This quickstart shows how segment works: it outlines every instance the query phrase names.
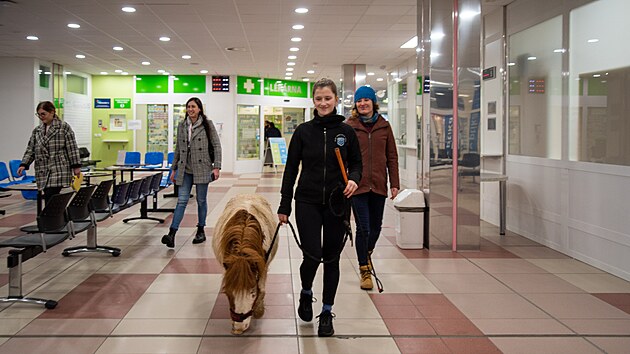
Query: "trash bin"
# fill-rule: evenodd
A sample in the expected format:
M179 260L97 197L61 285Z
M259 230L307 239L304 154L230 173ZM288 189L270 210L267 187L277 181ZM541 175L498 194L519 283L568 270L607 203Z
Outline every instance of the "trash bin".
M393 202L394 206L398 212L398 216L396 226L396 241L399 248L406 249L423 249L424 224L424 217L423 213L427 210L423 191L412 189L404 189L398 193Z

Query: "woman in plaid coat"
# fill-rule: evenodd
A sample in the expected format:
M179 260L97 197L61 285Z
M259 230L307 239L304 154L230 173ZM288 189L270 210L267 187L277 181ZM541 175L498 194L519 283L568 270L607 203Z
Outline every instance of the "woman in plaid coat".
M36 115L42 122L32 132L28 145L17 172L19 176L35 160L35 176L38 189L43 192L45 202L49 201L52 195L58 194L62 188L71 186L73 175L80 175L81 162L74 132L66 122L61 121L56 114L56 110L52 102L44 101L37 104Z
M185 211L193 184L196 186L196 198L198 206L198 217L197 232L192 242L194 245L206 241L204 230L207 212L207 196L208 184L212 181L218 179L221 166L221 144L216 130L212 122L204 115L202 102L199 98L193 97L186 102L186 117L178 126L177 136L172 167L171 179L179 188L178 200L171 225L168 234L163 236L161 242L170 248L174 248L174 239Z

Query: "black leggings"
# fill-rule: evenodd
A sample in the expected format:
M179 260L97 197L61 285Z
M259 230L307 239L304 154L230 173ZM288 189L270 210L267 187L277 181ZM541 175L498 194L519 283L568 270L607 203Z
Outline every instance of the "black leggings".
M339 260L345 229L343 218L333 215L327 205L312 204L295 201L295 215L301 244L304 250L316 258L322 258L326 261L333 259L335 260L324 264L323 289L323 304L333 305L340 277ZM306 290L311 290L316 273L320 263L303 254L303 259L300 269L302 288Z

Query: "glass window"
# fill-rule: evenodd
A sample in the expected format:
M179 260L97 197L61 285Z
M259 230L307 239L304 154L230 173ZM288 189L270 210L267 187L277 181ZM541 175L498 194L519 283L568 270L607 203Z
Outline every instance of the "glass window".
M630 10L630 3L626 0L608 0L594 2L570 11L569 92L569 160L630 166L630 118L628 114L630 110L630 48L627 44L626 34L630 32L630 24L627 20L627 14Z
M38 72L39 76L39 86L43 88L49 88L50 86L51 71L50 67L41 65L40 64Z
M562 113L561 109L562 87L562 17L558 16L514 34L509 37L509 122L509 154L561 159L561 131Z
M70 92L86 95L87 93L87 79L81 76L70 74L66 75L67 85L67 91Z
M237 105L237 144L236 148L237 154L237 160L255 160L260 159L260 106L250 105Z

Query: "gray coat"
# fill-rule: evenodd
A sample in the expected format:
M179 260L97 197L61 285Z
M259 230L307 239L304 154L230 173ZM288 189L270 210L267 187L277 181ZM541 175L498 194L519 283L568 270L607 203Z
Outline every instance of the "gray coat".
M38 189L42 190L48 187L67 187L71 184L73 175L73 168L81 167L79 152L73 130L67 123L55 118L51 123L48 133L46 135L44 124L41 124L33 130L28 145L21 162L21 165L28 169L30 164L35 161L35 176Z
M215 160L210 162L210 159L207 136L202 123L193 128L190 144L190 160L193 173L193 184L211 183L211 175L214 168L221 169L221 146L219 137L212 121L208 119L210 130L210 135L214 151ZM186 167L189 146L188 141L188 128L189 120L185 119L180 122L177 132L177 139L174 151L174 155L172 167L173 171L178 171L175 181L175 184L179 186L183 184L184 174Z

